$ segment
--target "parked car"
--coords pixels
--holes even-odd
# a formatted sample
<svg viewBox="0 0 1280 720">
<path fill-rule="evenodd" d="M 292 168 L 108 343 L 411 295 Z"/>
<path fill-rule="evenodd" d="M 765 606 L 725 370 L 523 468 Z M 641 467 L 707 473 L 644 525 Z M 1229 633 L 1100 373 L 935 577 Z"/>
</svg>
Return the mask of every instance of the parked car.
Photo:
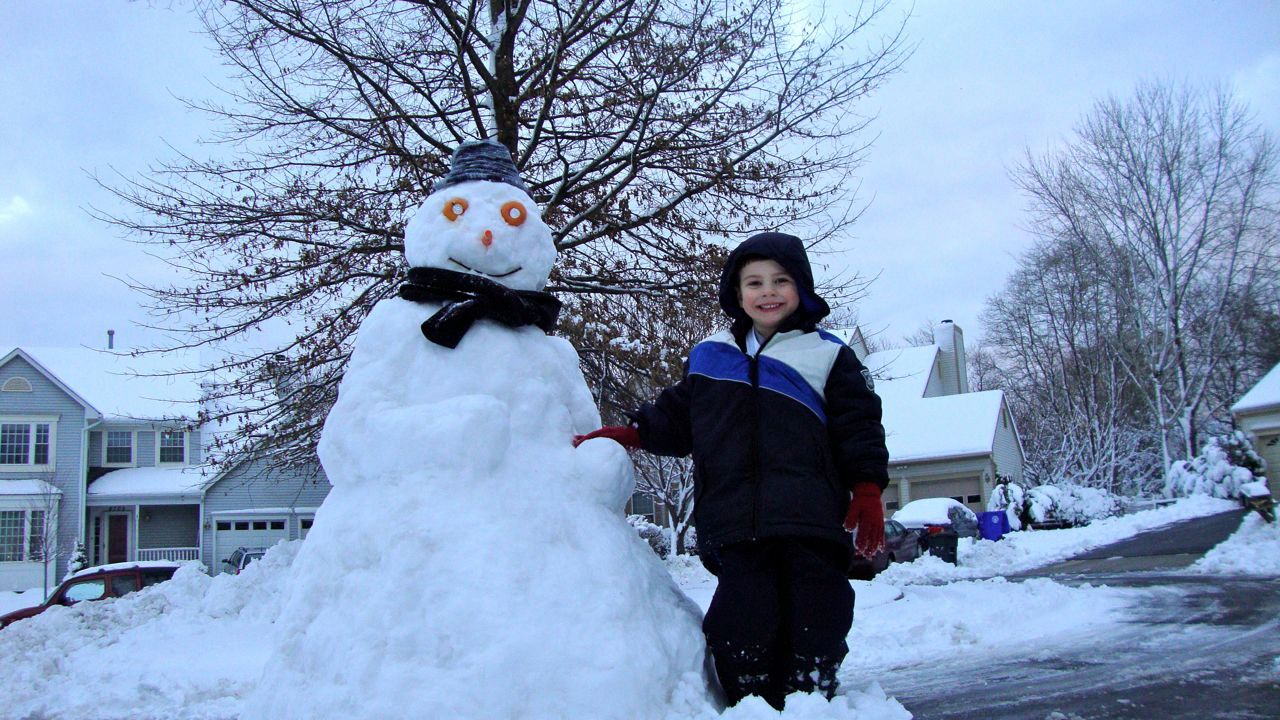
<svg viewBox="0 0 1280 720">
<path fill-rule="evenodd" d="M 228 571 L 232 574 L 238 574 L 251 562 L 261 558 L 268 548 L 261 547 L 244 547 L 242 546 L 233 551 L 229 558 L 224 559 L 223 563 L 228 566 Z"/>
<path fill-rule="evenodd" d="M 960 537 L 976 538 L 979 534 L 979 525 L 976 513 L 962 503 L 952 497 L 922 499 L 909 502 L 893 514 L 892 519 L 911 529 L 922 529 L 927 535 L 947 531 L 953 531 Z"/>
<path fill-rule="evenodd" d="M 119 597 L 170 579 L 183 563 L 170 561 L 137 561 L 90 567 L 77 572 L 62 582 L 49 598 L 42 604 L 17 610 L 0 616 L 0 629 L 17 621 L 35 616 L 54 606 L 70 606 L 83 602 Z"/>
<path fill-rule="evenodd" d="M 894 520 L 886 520 L 884 524 L 885 538 L 885 548 L 869 560 L 855 554 L 850 567 L 849 574 L 850 579 L 870 580 L 883 571 L 893 562 L 910 562 L 918 558 L 922 551 L 920 544 L 922 531 L 909 529 Z"/>
</svg>

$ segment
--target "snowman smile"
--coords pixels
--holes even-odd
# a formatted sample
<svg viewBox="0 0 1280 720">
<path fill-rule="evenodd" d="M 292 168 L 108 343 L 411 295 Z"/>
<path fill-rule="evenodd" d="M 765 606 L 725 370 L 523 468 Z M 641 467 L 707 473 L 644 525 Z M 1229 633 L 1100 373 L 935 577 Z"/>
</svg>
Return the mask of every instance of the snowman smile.
<svg viewBox="0 0 1280 720">
<path fill-rule="evenodd" d="M 507 277 L 516 273 L 524 268 L 520 265 L 507 272 L 498 274 L 487 272 L 470 267 L 450 256 L 447 260 L 463 268 L 468 271 L 484 275 L 495 278 L 502 278 Z"/>
</svg>

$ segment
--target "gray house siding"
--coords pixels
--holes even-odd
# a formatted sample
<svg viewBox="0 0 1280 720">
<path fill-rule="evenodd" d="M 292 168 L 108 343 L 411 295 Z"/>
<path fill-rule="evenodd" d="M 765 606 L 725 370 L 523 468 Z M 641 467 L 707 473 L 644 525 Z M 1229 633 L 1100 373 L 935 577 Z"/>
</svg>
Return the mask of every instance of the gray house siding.
<svg viewBox="0 0 1280 720">
<path fill-rule="evenodd" d="M 134 463 L 139 467 L 152 467 L 156 465 L 156 433 L 151 430 L 142 430 L 137 432 L 136 437 L 136 441 L 137 445 L 136 450 L 137 456 Z"/>
<path fill-rule="evenodd" d="M 215 482 L 205 493 L 202 543 L 203 561 L 213 574 L 222 570 L 221 559 L 235 548 L 219 546 L 218 522 L 258 522 L 282 519 L 286 521 L 280 539 L 294 540 L 302 537 L 302 520 L 310 521 L 314 509 L 322 504 L 331 487 L 318 462 L 313 467 L 287 470 L 273 469 L 263 459 L 241 463 Z M 295 514 L 286 511 L 290 508 L 299 509 Z M 263 514 L 264 510 L 280 510 Z"/>
<path fill-rule="evenodd" d="M 998 473 L 1009 477 L 1015 482 L 1021 482 L 1023 478 L 1023 470 L 1024 458 L 1011 416 L 1006 405 L 1002 402 L 999 422 L 996 429 L 993 447 L 993 457 Z"/>
<path fill-rule="evenodd" d="M 62 491 L 58 515 L 58 541 L 55 577 L 61 577 L 66 571 L 69 556 L 79 538 L 84 467 L 82 460 L 86 416 L 84 407 L 22 358 L 16 356 L 0 368 L 0 388 L 11 378 L 22 377 L 31 385 L 31 392 L 0 392 L 0 416 L 35 416 L 51 418 L 56 425 L 52 438 L 55 445 L 51 455 L 54 466 L 52 471 L 23 470 L 21 466 L 0 466 L 0 477 L 12 479 L 39 479 L 50 483 Z"/>
<path fill-rule="evenodd" d="M 141 508 L 142 515 L 138 527 L 138 549 L 160 548 L 193 547 L 198 541 L 200 534 L 200 513 L 198 505 L 146 505 Z"/>
</svg>

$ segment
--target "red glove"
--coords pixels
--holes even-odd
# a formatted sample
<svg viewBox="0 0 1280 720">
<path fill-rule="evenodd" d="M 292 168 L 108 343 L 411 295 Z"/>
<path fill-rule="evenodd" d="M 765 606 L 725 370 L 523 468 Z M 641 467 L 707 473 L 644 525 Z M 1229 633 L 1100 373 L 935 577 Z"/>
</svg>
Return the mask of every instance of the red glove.
<svg viewBox="0 0 1280 720">
<path fill-rule="evenodd" d="M 844 523 L 845 530 L 851 532 L 857 529 L 855 549 L 858 555 L 868 559 L 884 548 L 884 515 L 881 500 L 881 489 L 877 484 L 863 481 L 855 484 Z"/>
<path fill-rule="evenodd" d="M 628 449 L 638 449 L 642 446 L 637 428 L 629 426 L 605 426 L 599 429 L 584 435 L 575 435 L 573 439 L 573 446 L 577 447 L 586 440 L 599 437 L 604 437 L 612 439 Z"/>
</svg>

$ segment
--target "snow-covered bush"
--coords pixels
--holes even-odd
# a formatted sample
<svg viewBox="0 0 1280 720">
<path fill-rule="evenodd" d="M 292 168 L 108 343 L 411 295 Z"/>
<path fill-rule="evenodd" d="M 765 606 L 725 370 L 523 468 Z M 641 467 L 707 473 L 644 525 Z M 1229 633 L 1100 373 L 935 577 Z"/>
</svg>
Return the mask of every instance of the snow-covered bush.
<svg viewBox="0 0 1280 720">
<path fill-rule="evenodd" d="M 1044 485 L 1032 488 L 1026 492 L 1023 507 L 1023 521 L 1030 523 L 1040 523 L 1059 521 L 1075 526 L 1086 525 L 1094 520 L 1110 517 L 1119 513 L 1122 504 L 1118 497 L 1104 490 L 1072 484 Z"/>
<path fill-rule="evenodd" d="M 1228 435 L 1211 438 L 1203 448 L 1201 454 L 1187 461 L 1173 462 L 1166 476 L 1164 492 L 1166 497 L 1185 497 L 1193 495 L 1207 495 L 1211 497 L 1230 499 L 1238 497 L 1242 485 L 1252 482 L 1263 475 L 1263 464 L 1261 458 L 1254 452 L 1247 439 L 1239 430 Z"/>
<path fill-rule="evenodd" d="M 1002 476 L 993 490 L 988 500 L 987 511 L 1004 511 L 1009 521 L 1010 529 L 1014 531 L 1021 530 L 1023 525 L 1022 518 L 1025 501 L 1025 491 L 1022 486 Z"/>
<path fill-rule="evenodd" d="M 637 531 L 641 539 L 645 540 L 659 557 L 667 558 L 671 551 L 670 542 L 667 531 L 663 528 L 649 521 L 644 515 L 628 515 L 627 520 Z"/>
<path fill-rule="evenodd" d="M 77 542 L 68 562 L 68 568 L 66 577 L 69 577 L 80 570 L 88 566 L 88 561 L 85 547 L 83 543 Z"/>
</svg>

